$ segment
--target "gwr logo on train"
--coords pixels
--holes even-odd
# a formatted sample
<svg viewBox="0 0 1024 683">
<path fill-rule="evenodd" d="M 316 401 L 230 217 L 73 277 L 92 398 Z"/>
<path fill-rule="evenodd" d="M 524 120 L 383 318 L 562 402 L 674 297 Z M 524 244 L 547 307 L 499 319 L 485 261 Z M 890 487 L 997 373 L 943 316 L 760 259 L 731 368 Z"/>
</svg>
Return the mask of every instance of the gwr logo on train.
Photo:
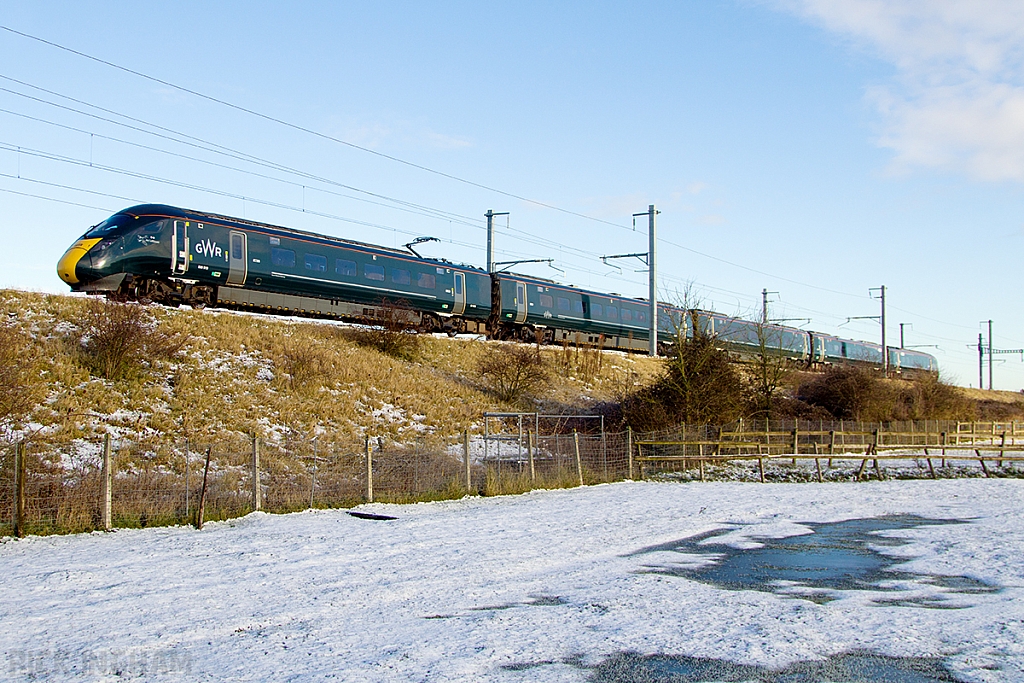
<svg viewBox="0 0 1024 683">
<path fill-rule="evenodd" d="M 215 257 L 219 258 L 223 256 L 224 252 L 220 246 L 212 240 L 207 239 L 199 242 L 195 245 L 195 251 L 198 255 Z"/>
</svg>

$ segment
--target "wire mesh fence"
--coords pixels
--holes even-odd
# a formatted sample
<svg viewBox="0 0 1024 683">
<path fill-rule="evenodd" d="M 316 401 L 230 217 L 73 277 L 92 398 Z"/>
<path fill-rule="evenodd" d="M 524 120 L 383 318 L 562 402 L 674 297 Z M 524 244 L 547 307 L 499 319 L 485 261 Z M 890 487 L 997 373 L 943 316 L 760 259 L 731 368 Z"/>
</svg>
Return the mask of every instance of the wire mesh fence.
<svg viewBox="0 0 1024 683">
<path fill-rule="evenodd" d="M 839 421 L 746 421 L 723 426 L 685 426 L 654 433 L 606 432 L 598 421 L 552 420 L 545 429 L 539 419 L 525 424 L 516 416 L 505 416 L 488 427 L 486 433 L 400 444 L 379 440 L 293 434 L 287 438 L 266 439 L 234 434 L 211 440 L 110 438 L 58 444 L 27 441 L 0 449 L 0 535 L 71 533 L 101 529 L 197 523 L 201 506 L 203 520 L 225 520 L 258 510 L 278 513 L 312 508 L 351 507 L 367 501 L 407 502 L 520 492 L 532 489 L 577 486 L 648 476 L 686 473 L 687 478 L 765 479 L 764 460 L 797 466 L 797 458 L 812 459 L 822 481 L 820 458 L 904 457 L 903 452 L 915 454 L 911 465 L 920 469 L 927 465 L 917 455 L 956 458 L 977 457 L 986 476 L 991 474 L 984 457 L 1011 476 L 1018 476 L 1018 463 L 1024 456 L 1024 423 L 965 423 L 930 421 L 878 424 Z M 828 461 L 825 479 L 851 478 Z M 776 468 L 774 480 L 796 480 L 795 473 Z M 929 458 L 926 471 L 937 475 Z M 737 473 L 737 462 L 748 470 Z"/>
</svg>

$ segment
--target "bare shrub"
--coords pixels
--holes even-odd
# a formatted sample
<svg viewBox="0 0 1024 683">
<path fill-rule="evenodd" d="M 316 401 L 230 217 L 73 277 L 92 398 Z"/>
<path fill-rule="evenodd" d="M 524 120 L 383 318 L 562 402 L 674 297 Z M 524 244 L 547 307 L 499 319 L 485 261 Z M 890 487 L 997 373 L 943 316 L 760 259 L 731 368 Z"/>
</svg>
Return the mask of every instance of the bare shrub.
<svg viewBox="0 0 1024 683">
<path fill-rule="evenodd" d="M 871 421 L 878 419 L 885 420 L 892 411 L 895 397 L 890 389 L 873 370 L 850 366 L 833 366 L 820 375 L 801 385 L 798 389 L 798 397 L 805 402 L 825 409 L 836 419 L 853 419 Z"/>
<path fill-rule="evenodd" d="M 897 411 L 892 419 L 904 420 L 913 419 L 972 420 L 977 418 L 977 406 L 958 388 L 944 382 L 938 375 L 924 375 L 912 379 L 907 386 L 901 387 L 898 393 Z"/>
<path fill-rule="evenodd" d="M 485 352 L 479 363 L 479 373 L 488 386 L 502 402 L 516 402 L 527 394 L 545 385 L 549 378 L 549 372 L 538 347 L 514 344 L 496 344 Z"/>
<path fill-rule="evenodd" d="M 959 389 L 942 381 L 939 377 L 932 375 L 919 375 L 906 380 L 886 380 L 871 369 L 843 366 L 837 366 L 801 385 L 798 390 L 799 398 L 808 403 L 825 409 L 835 418 L 868 421 L 883 421 L 925 419 L 970 420 L 976 416 L 977 406 Z"/>
<path fill-rule="evenodd" d="M 569 340 L 564 340 L 562 344 L 562 351 L 558 357 L 558 364 L 562 374 L 567 378 L 574 378 L 586 382 L 590 382 L 601 373 L 603 362 L 603 355 L 600 345 L 596 346 L 581 344 L 578 333 L 575 345 L 570 345 Z"/>
<path fill-rule="evenodd" d="M 664 374 L 653 384 L 629 396 L 622 404 L 623 420 L 637 430 L 651 431 L 681 424 L 725 424 L 741 416 L 744 396 L 743 382 L 727 354 L 716 347 L 714 338 L 698 331 L 691 338 L 678 334 L 672 345 L 672 353 L 664 359 Z"/>
<path fill-rule="evenodd" d="M 375 308 L 377 315 L 364 317 L 363 324 L 367 326 L 354 336 L 357 343 L 398 359 L 409 360 L 415 359 L 419 352 L 420 340 L 416 333 L 417 326 L 414 313 L 408 302 L 403 300 L 394 301 L 384 298 L 379 301 Z"/>
<path fill-rule="evenodd" d="M 84 362 L 95 375 L 112 380 L 127 379 L 137 374 L 146 364 L 156 360 L 170 359 L 180 351 L 188 339 L 186 335 L 169 333 L 161 330 L 153 314 L 142 305 L 92 300 L 85 313 L 84 335 L 80 338 Z"/>
<path fill-rule="evenodd" d="M 333 365 L 330 355 L 322 348 L 307 341 L 303 344 L 294 342 L 286 349 L 282 365 L 289 378 L 290 387 L 294 390 L 301 390 L 323 386 L 326 377 L 332 373 Z"/>
</svg>

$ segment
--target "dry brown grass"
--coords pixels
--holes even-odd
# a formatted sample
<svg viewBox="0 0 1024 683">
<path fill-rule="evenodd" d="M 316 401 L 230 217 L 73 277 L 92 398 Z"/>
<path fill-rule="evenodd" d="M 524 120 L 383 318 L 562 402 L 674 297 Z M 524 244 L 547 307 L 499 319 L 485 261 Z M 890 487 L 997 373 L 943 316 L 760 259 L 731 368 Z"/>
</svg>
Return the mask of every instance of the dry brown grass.
<svg viewBox="0 0 1024 683">
<path fill-rule="evenodd" d="M 94 324 L 91 314 L 98 302 L 80 296 L 58 296 L 0 290 L 0 311 L 41 362 L 28 384 L 37 397 L 28 417 L 45 428 L 36 438 L 59 449 L 74 451 L 77 439 L 94 440 L 109 428 L 127 438 L 154 442 L 188 438 L 194 442 L 220 440 L 225 434 L 258 435 L 273 440 L 313 437 L 345 441 L 370 435 L 398 443 L 427 439 L 446 440 L 466 430 L 478 432 L 483 411 L 514 408 L 489 392 L 479 373 L 481 359 L 495 347 L 476 339 L 419 336 L 415 362 L 394 357 L 354 341 L 352 327 L 209 310 L 197 311 L 150 306 L 140 309 L 148 329 L 166 339 L 182 340 L 181 354 L 148 354 L 137 368 L 112 382 L 97 367 L 79 362 L 79 340 Z M 611 399 L 650 380 L 658 365 L 645 357 L 609 352 L 603 354 L 597 371 L 571 374 L 553 373 L 547 386 L 537 392 L 536 400 L 586 410 L 589 405 Z M 545 365 L 553 368 L 565 351 L 556 347 L 540 349 Z"/>
</svg>

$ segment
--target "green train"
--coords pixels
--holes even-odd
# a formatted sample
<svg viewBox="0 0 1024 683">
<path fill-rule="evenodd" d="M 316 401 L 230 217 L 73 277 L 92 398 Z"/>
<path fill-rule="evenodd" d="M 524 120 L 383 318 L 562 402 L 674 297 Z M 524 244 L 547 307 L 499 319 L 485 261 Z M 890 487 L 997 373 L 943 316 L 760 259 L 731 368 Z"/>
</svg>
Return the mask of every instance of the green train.
<svg viewBox="0 0 1024 683">
<path fill-rule="evenodd" d="M 590 344 L 612 349 L 641 351 L 648 349 L 650 305 L 644 300 L 582 289 L 513 273 L 489 273 L 479 268 L 420 256 L 416 253 L 237 218 L 148 203 L 125 209 L 89 229 L 58 261 L 58 276 L 75 291 L 104 294 L 115 298 L 153 301 L 170 305 L 214 306 L 368 322 L 384 320 L 397 305 L 408 314 L 407 323 L 424 332 L 485 334 L 496 339 Z M 874 358 L 873 345 L 780 326 L 766 326 L 712 312 L 694 311 L 658 303 L 659 340 L 693 336 L 695 329 L 714 337 L 725 349 L 742 358 L 760 351 L 764 337 L 772 351 L 813 366 L 841 362 L 881 364 L 881 351 Z M 891 348 L 895 368 L 938 370 L 931 355 Z"/>
</svg>

